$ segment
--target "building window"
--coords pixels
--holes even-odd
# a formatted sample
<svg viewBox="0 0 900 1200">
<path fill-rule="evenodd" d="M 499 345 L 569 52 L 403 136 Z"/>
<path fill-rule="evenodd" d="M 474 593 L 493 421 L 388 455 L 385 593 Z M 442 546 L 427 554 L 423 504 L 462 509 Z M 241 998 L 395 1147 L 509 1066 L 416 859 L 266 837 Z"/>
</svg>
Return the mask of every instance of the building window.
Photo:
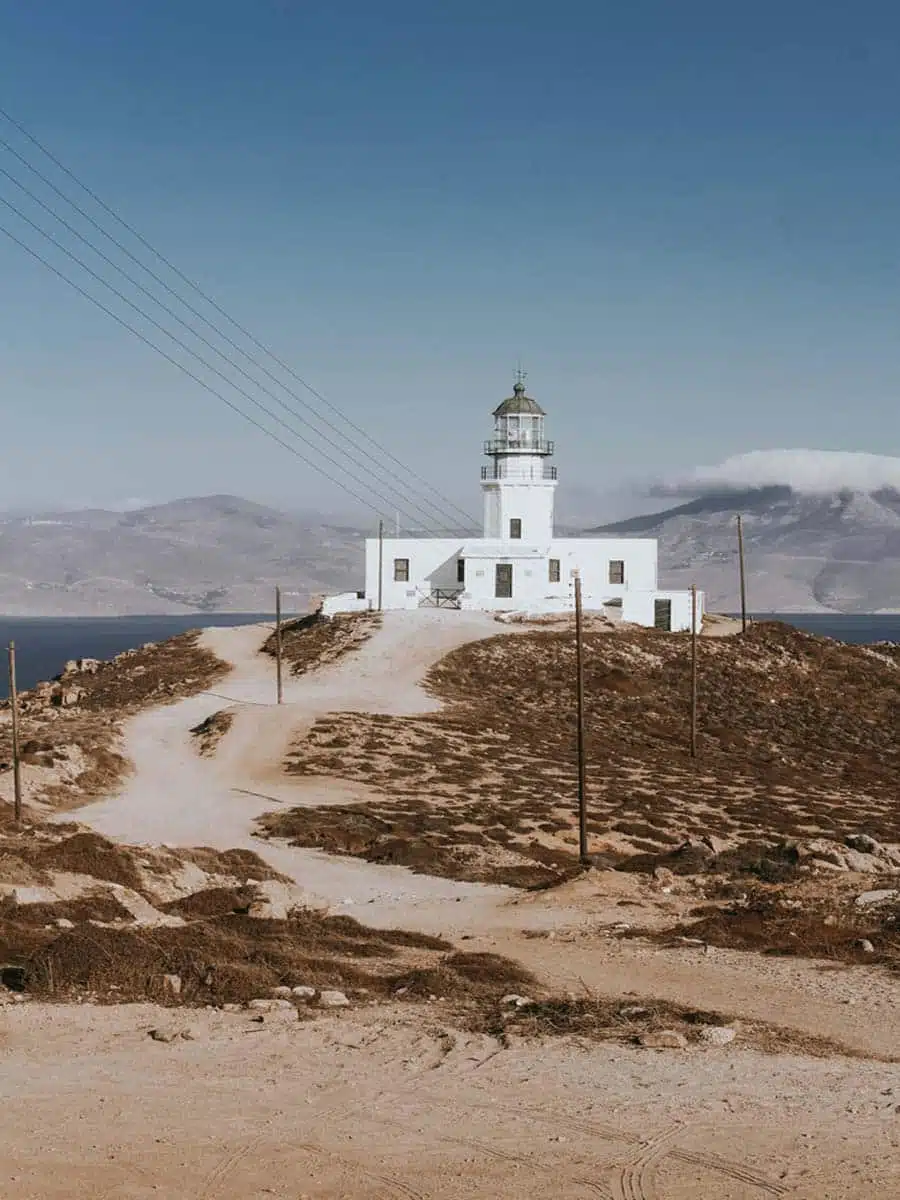
<svg viewBox="0 0 900 1200">
<path fill-rule="evenodd" d="M 511 598 L 513 593 L 513 568 L 511 564 L 496 564 L 495 571 L 495 598 Z"/>
<path fill-rule="evenodd" d="M 522 538 L 522 519 L 514 518 L 509 521 L 509 535 L 510 539 L 515 540 Z"/>
<path fill-rule="evenodd" d="M 549 559 L 549 583 L 559 583 L 561 578 L 560 559 Z"/>
<path fill-rule="evenodd" d="M 409 559 L 405 558 L 394 558 L 394 582 L 409 582 Z"/>
<path fill-rule="evenodd" d="M 457 560 L 457 581 L 460 585 L 465 583 L 465 560 L 461 558 Z"/>
<path fill-rule="evenodd" d="M 609 584 L 625 584 L 625 565 L 624 560 L 613 560 L 609 562 Z"/>
</svg>

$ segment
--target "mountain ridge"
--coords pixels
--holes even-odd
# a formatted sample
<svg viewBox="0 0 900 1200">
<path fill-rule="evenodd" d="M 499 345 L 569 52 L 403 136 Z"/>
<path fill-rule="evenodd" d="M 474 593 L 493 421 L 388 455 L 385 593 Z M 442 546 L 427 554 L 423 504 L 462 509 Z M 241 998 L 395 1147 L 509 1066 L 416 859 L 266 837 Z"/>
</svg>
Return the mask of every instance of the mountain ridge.
<svg viewBox="0 0 900 1200">
<path fill-rule="evenodd" d="M 872 491 L 844 487 L 832 492 L 801 492 L 783 484 L 752 488 L 721 488 L 652 514 L 593 527 L 591 535 L 640 535 L 659 539 L 661 579 L 668 585 L 682 587 L 695 583 L 706 592 L 709 607 L 734 610 L 739 603 L 736 516 L 742 514 L 750 608 L 762 611 L 831 611 L 843 613 L 900 612 L 900 490 L 882 486 Z"/>
</svg>

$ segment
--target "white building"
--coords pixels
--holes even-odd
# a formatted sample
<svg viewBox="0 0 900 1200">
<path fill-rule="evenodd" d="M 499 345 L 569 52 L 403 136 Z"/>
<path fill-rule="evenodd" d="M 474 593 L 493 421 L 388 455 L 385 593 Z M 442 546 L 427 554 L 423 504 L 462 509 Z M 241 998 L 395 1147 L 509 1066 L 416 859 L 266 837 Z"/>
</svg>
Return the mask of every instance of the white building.
<svg viewBox="0 0 900 1200">
<path fill-rule="evenodd" d="M 483 445 L 490 463 L 482 469 L 483 537 L 474 539 L 402 537 L 366 540 L 365 591 L 326 598 L 322 610 L 325 614 L 372 609 L 408 609 L 428 607 L 545 613 L 570 611 L 574 604 L 574 572 L 580 571 L 584 608 L 640 625 L 682 631 L 691 628 L 691 594 L 686 591 L 659 591 L 657 575 L 657 541 L 644 538 L 558 538 L 554 536 L 554 501 L 558 470 L 549 463 L 555 445 L 545 437 L 545 411 L 527 394 L 520 375 L 510 396 L 494 412 L 494 437 Z M 698 625 L 703 611 L 703 593 L 698 593 Z"/>
</svg>

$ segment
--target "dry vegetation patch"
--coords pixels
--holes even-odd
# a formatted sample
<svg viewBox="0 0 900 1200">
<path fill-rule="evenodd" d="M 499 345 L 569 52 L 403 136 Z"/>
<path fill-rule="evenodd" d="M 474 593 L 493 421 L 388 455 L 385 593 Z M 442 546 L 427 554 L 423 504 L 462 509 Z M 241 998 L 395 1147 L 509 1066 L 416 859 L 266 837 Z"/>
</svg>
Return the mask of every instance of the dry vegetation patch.
<svg viewBox="0 0 900 1200">
<path fill-rule="evenodd" d="M 201 756 L 208 757 L 214 754 L 219 743 L 232 726 L 235 718 L 235 709 L 224 709 L 213 713 L 202 722 L 190 730 L 198 750 Z"/>
<path fill-rule="evenodd" d="M 900 895 L 890 896 L 883 903 L 860 906 L 855 902 L 860 890 L 859 883 L 821 888 L 817 880 L 810 880 L 790 888 L 760 885 L 749 889 L 729 902 L 703 904 L 694 909 L 690 918 L 662 931 L 629 930 L 624 936 L 645 936 L 669 946 L 686 937 L 717 947 L 759 952 L 765 954 L 827 960 L 852 965 L 877 965 L 900 970 Z"/>
<path fill-rule="evenodd" d="M 654 998 L 629 998 L 626 1004 L 621 998 L 589 996 L 584 998 L 554 998 L 525 1004 L 520 1007 L 500 1006 L 485 1015 L 483 1030 L 506 1040 L 512 1032 L 525 1037 L 573 1036 L 591 1041 L 638 1044 L 664 1032 L 680 1035 L 688 1047 L 716 1045 L 708 1036 L 710 1030 L 729 1029 L 738 1044 L 773 1053 L 799 1053 L 816 1057 L 846 1056 L 866 1057 L 860 1053 L 830 1039 L 763 1022 L 738 1021 L 719 1012 L 702 1010 Z"/>
<path fill-rule="evenodd" d="M 659 855 L 710 832 L 735 845 L 772 846 L 791 838 L 838 837 L 857 829 L 887 841 L 900 841 L 900 810 L 895 802 L 900 778 L 900 648 L 847 646 L 776 623 L 759 623 L 741 637 L 702 640 L 700 654 L 700 758 L 689 756 L 690 641 L 686 636 L 639 630 L 587 634 L 585 673 L 590 834 L 594 851 Z M 468 879 L 525 879 L 550 883 L 576 869 L 574 647 L 571 631 L 538 631 L 469 643 L 449 655 L 430 671 L 428 685 L 445 703 L 441 712 L 411 719 L 343 713 L 320 720 L 290 754 L 286 769 L 303 776 L 332 775 L 366 783 L 385 794 L 384 802 L 271 814 L 262 823 L 266 833 L 379 861 L 405 861 L 416 869 Z"/>
<path fill-rule="evenodd" d="M 304 674 L 333 663 L 359 648 L 381 626 L 381 614 L 372 612 L 343 614 L 327 617 L 318 612 L 284 623 L 282 627 L 282 656 L 294 675 Z M 263 651 L 272 657 L 276 656 L 276 634 L 272 633 L 264 642 Z"/>
<path fill-rule="evenodd" d="M 28 805 L 74 806 L 111 789 L 126 775 L 130 765 L 120 752 L 122 720 L 149 706 L 169 702 L 207 690 L 227 674 L 230 667 L 201 645 L 198 630 L 124 653 L 107 662 L 88 659 L 71 662 L 57 679 L 20 694 L 21 745 L 25 798 Z M 8 801 L 11 795 L 11 720 L 8 700 L 0 702 L 0 795 Z"/>
<path fill-rule="evenodd" d="M 150 1000 L 168 1003 L 199 1004 L 241 1003 L 271 994 L 273 987 L 306 985 L 321 989 L 336 988 L 374 998 L 419 1000 L 436 998 L 468 1006 L 494 1004 L 512 987 L 534 982 L 520 966 L 499 956 L 462 954 L 440 939 L 407 931 L 374 931 L 347 917 L 329 917 L 314 911 L 298 911 L 286 920 L 259 920 L 239 911 L 197 914 L 211 897 L 208 892 L 204 903 L 179 905 L 181 914 L 191 918 L 183 925 L 150 929 L 124 926 L 112 927 L 81 923 L 73 929 L 38 928 L 34 921 L 6 919 L 0 910 L 0 955 L 7 964 L 16 963 L 21 988 L 36 997 L 60 999 L 87 998 L 105 1003 Z M 167 987 L 165 976 L 178 975 L 182 986 L 177 997 Z"/>
</svg>

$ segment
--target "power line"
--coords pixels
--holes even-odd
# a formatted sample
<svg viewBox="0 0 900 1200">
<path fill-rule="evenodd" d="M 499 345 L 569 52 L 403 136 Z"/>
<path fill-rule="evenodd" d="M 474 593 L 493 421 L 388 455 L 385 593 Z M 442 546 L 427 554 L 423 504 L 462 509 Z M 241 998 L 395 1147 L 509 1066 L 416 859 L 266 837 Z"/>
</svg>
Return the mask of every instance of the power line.
<svg viewBox="0 0 900 1200">
<path fill-rule="evenodd" d="M 82 190 L 95 203 L 238 331 L 339 419 L 373 446 L 382 455 L 401 468 L 405 476 L 422 484 L 468 524 L 475 525 L 473 518 L 400 460 L 314 388 L 268 347 L 232 316 L 157 249 L 86 184 L 23 125 L 0 106 L 0 115 Z M 252 362 L 256 360 L 196 310 L 148 267 L 122 245 L 7 143 L 2 144 L 49 186 L 61 196 L 143 269 L 154 278 L 192 312 L 213 328 L 236 349 Z M 290 388 L 275 380 L 300 403 L 304 403 Z"/>
<path fill-rule="evenodd" d="M 0 196 L 1 203 L 95 279 L 177 345 L 290 433 L 319 454 L 340 471 L 346 471 L 346 466 L 325 453 L 243 388 L 210 363 L 91 268 L 81 259 L 4 197 Z M 348 472 L 355 483 L 367 488 L 388 505 L 388 512 L 397 508 L 395 499 L 385 495 L 364 480 L 360 480 Z M 409 510 L 400 505 L 400 511 L 409 517 L 413 516 Z M 370 502 L 364 501 L 368 507 L 374 507 Z"/>
<path fill-rule="evenodd" d="M 0 223 L 0 232 L 90 302 L 208 392 L 219 399 L 229 408 L 326 478 L 359 501 L 367 508 L 371 507 L 370 500 L 360 495 L 341 481 L 333 477 L 317 464 L 244 411 L 238 406 L 167 352 L 60 270 L 25 242 Z"/>
<path fill-rule="evenodd" d="M 315 420 L 330 429 L 376 466 L 379 472 L 389 477 L 384 482 L 393 489 L 397 475 L 330 421 L 316 412 L 312 405 L 280 380 L 263 364 L 245 350 L 217 325 L 206 317 L 68 196 L 4 139 L 0 136 L 0 145 L 130 259 L 194 316 L 201 321 L 311 414 Z M 196 337 L 277 402 L 280 406 L 293 415 L 300 415 L 202 335 L 107 255 L 11 173 L 0 167 L 0 172 L 25 194 L 137 288 L 172 316 Z M 410 488 L 406 480 L 400 480 L 401 485 L 415 500 L 414 507 L 425 516 L 418 502 L 420 498 L 443 521 L 455 524 L 459 519 L 418 489 Z M 360 463 L 347 449 L 313 426 L 315 433 L 361 469 L 380 478 L 376 472 Z M 467 522 L 472 519 L 463 514 Z"/>
<path fill-rule="evenodd" d="M 274 392 L 245 371 L 238 362 L 222 351 L 218 347 L 140 283 L 40 198 L 1 166 L 0 174 L 6 177 L 27 196 L 117 272 L 199 341 L 226 362 L 254 386 L 258 388 L 292 416 L 299 416 Z M 345 455 L 353 465 L 374 478 L 379 484 L 389 489 L 390 497 L 382 495 L 382 499 L 389 500 L 396 507 L 398 502 L 396 497 L 401 497 L 401 506 L 404 501 L 403 494 L 393 483 L 390 477 L 385 481 L 371 469 L 358 462 L 336 441 L 312 426 L 312 432 L 339 453 Z M 411 509 L 427 522 L 433 522 L 436 517 L 414 499 L 409 498 Z M 444 520 L 447 515 L 428 501 L 430 508 L 436 508 L 439 519 Z M 23 220 L 30 220 L 17 209 L 9 205 Z M 39 226 L 33 225 L 38 231 L 49 237 Z M 367 481 L 359 480 L 367 486 L 371 486 Z M 0 197 L 1 202 L 8 204 L 6 200 Z"/>
</svg>

